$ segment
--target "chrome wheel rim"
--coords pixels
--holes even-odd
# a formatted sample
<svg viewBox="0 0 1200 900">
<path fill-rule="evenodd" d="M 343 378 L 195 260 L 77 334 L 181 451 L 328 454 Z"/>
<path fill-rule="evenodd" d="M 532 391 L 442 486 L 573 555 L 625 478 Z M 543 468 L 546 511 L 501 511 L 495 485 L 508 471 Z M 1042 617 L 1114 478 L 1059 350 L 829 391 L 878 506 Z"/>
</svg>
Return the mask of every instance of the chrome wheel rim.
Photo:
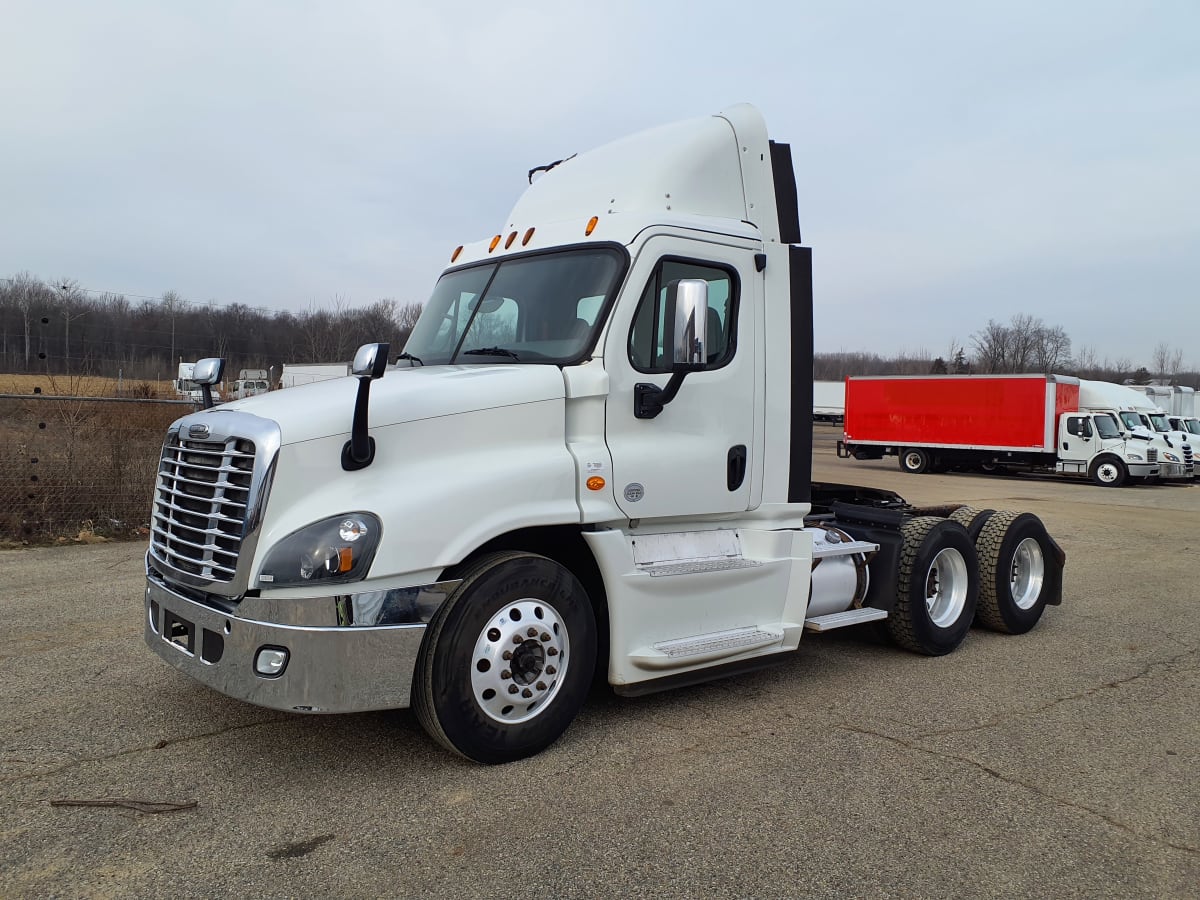
<svg viewBox="0 0 1200 900">
<path fill-rule="evenodd" d="M 959 550 L 947 547 L 941 550 L 934 558 L 928 570 L 925 581 L 925 604 L 931 623 L 940 628 L 948 627 L 958 620 L 965 607 L 968 589 L 968 569 L 965 558 Z"/>
<path fill-rule="evenodd" d="M 1045 575 L 1045 561 L 1040 544 L 1032 538 L 1026 538 L 1019 543 L 1013 556 L 1009 580 L 1011 597 L 1016 606 L 1024 611 L 1034 606 L 1041 594 Z"/>
<path fill-rule="evenodd" d="M 1098 477 L 1102 482 L 1109 483 L 1114 482 L 1117 477 L 1117 470 L 1114 464 L 1108 463 L 1103 463 L 1098 467 L 1097 472 Z"/>
<path fill-rule="evenodd" d="M 471 686 L 476 701 L 487 717 L 504 724 L 517 724 L 534 718 L 552 702 L 560 687 L 568 662 L 569 641 L 565 624 L 553 606 L 541 600 L 526 598 L 507 604 L 490 619 L 478 636 L 470 663 Z"/>
</svg>

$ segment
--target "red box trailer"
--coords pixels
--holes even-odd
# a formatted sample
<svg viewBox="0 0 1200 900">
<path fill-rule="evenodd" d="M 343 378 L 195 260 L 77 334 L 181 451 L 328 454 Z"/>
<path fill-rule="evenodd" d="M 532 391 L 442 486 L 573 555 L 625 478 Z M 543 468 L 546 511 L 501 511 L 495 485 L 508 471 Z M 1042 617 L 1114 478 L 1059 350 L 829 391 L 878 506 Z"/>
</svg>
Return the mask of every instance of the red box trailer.
<svg viewBox="0 0 1200 900">
<path fill-rule="evenodd" d="M 850 377 L 846 383 L 845 441 L 855 443 L 881 443 L 923 446 L 1054 452 L 1058 418 L 1064 412 L 1078 410 L 1079 386 L 1077 379 L 1032 375 Z"/>
<path fill-rule="evenodd" d="M 855 376 L 847 379 L 843 438 L 838 444 L 838 456 L 874 460 L 890 454 L 898 455 L 901 469 L 914 473 L 951 468 L 972 468 L 987 472 L 1016 468 L 1089 476 L 1098 484 L 1115 485 L 1158 475 L 1156 450 L 1126 433 L 1110 414 L 1079 411 L 1079 379 L 1065 376 L 1026 374 L 1002 375 Z"/>
</svg>

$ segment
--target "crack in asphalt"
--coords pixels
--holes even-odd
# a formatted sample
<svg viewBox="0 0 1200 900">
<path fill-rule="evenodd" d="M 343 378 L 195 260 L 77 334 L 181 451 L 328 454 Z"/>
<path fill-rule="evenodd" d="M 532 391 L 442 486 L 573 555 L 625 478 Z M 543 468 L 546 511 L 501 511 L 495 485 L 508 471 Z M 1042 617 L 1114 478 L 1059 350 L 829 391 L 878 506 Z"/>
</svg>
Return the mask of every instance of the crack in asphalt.
<svg viewBox="0 0 1200 900">
<path fill-rule="evenodd" d="M 1038 706 L 1026 709 L 1014 709 L 1004 713 L 986 722 L 975 725 L 950 728 L 924 732 L 917 735 L 917 739 L 975 732 L 992 728 L 1009 721 L 1043 712 L 1061 704 L 1093 696 L 1105 690 L 1111 690 L 1149 676 L 1157 668 L 1166 668 L 1187 657 L 1196 655 L 1199 651 L 1195 649 L 1189 649 L 1166 659 L 1149 662 L 1133 674 L 1123 678 L 1111 680 L 1079 692 L 1056 698 Z"/>
<path fill-rule="evenodd" d="M 957 761 L 977 770 L 1003 783 L 1021 788 L 1064 807 L 1080 811 L 1094 816 L 1105 823 L 1138 839 L 1145 840 L 1191 854 L 1200 854 L 1200 847 L 1179 843 L 1159 835 L 1147 833 L 1118 819 L 1107 813 L 1052 793 L 1036 785 L 1005 774 L 977 760 L 951 753 L 941 752 L 898 737 L 840 721 L 834 727 L 864 736 L 877 738 L 907 749 L 922 753 L 938 759 Z"/>
<path fill-rule="evenodd" d="M 58 766 L 18 775 L 0 776 L 0 783 L 13 783 L 32 780 L 50 775 L 55 775 L 67 770 L 91 763 L 103 762 L 139 753 L 164 749 L 171 746 L 202 740 L 234 732 L 276 723 L 286 721 L 286 717 L 278 717 L 270 719 L 230 726 L 209 732 L 170 739 L 160 740 L 151 745 L 126 749 L 99 756 L 79 758 Z"/>
</svg>

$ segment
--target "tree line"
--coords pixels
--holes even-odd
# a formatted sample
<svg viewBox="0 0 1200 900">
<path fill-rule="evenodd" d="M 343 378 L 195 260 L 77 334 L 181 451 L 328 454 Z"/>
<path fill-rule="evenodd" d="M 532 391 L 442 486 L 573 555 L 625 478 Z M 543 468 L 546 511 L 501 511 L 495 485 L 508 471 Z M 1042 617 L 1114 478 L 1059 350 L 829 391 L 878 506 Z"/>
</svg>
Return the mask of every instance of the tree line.
<svg viewBox="0 0 1200 900">
<path fill-rule="evenodd" d="M 422 305 L 382 298 L 363 307 L 351 307 L 343 298 L 300 312 L 265 310 L 241 304 L 193 303 L 170 291 L 157 298 L 129 298 L 121 294 L 89 291 L 70 278 L 47 282 L 26 273 L 0 280 L 0 373 L 91 375 L 149 381 L 174 379 L 178 362 L 222 355 L 227 361 L 227 372 L 235 374 L 241 368 L 279 370 L 283 363 L 348 362 L 360 344 L 387 340 L 398 353 L 414 327 Z M 1184 369 L 1182 351 L 1160 342 L 1149 361 L 1101 358 L 1087 346 L 1072 352 L 1072 341 L 1063 329 L 1026 314 L 1015 314 L 1007 323 L 990 320 L 965 343 L 951 340 L 946 354 L 902 351 L 892 357 L 862 352 L 819 352 L 814 355 L 814 379 L 839 380 L 852 375 L 955 373 L 1056 373 L 1108 381 L 1145 383 L 1156 380 L 1200 388 L 1200 372 Z"/>
<path fill-rule="evenodd" d="M 80 374 L 149 381 L 175 378 L 178 362 L 222 355 L 227 361 L 226 373 L 235 373 L 241 368 L 278 370 L 283 363 L 348 362 L 360 344 L 387 340 L 398 353 L 414 326 L 422 305 L 382 298 L 363 307 L 352 307 L 339 297 L 326 307 L 297 312 L 263 310 L 238 303 L 226 304 L 187 302 L 171 291 L 158 298 L 129 298 L 121 294 L 88 291 L 69 278 L 48 283 L 25 272 L 0 281 L 0 373 Z"/>
<path fill-rule="evenodd" d="M 1082 346 L 1073 353 L 1071 339 L 1061 326 L 1052 326 L 1029 314 L 1015 314 L 1008 323 L 991 320 L 971 336 L 969 346 L 952 339 L 946 355 L 936 355 L 925 350 L 903 351 L 894 357 L 858 352 L 819 352 L 814 355 L 814 379 L 841 381 L 849 375 L 985 374 L 1041 373 L 1067 375 L 1110 382 L 1146 384 L 1154 381 L 1200 388 L 1200 371 L 1185 369 L 1182 350 L 1161 341 L 1155 348 L 1147 365 L 1127 357 L 1101 358 L 1092 347 Z"/>
</svg>

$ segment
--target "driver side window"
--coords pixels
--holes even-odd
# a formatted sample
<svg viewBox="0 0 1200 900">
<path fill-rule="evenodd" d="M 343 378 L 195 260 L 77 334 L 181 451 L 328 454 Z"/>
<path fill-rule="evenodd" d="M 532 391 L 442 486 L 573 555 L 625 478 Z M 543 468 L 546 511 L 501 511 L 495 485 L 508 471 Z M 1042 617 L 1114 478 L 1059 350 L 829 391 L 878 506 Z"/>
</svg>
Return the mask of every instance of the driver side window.
<svg viewBox="0 0 1200 900">
<path fill-rule="evenodd" d="M 707 347 L 708 369 L 718 368 L 728 363 L 735 351 L 738 300 L 736 275 L 733 270 L 710 264 L 668 258 L 661 261 L 648 281 L 635 313 L 629 339 L 629 355 L 634 368 L 643 373 L 669 373 L 671 369 L 671 349 L 666 338 L 667 286 L 671 281 L 682 279 L 701 279 L 708 283 Z"/>
</svg>

